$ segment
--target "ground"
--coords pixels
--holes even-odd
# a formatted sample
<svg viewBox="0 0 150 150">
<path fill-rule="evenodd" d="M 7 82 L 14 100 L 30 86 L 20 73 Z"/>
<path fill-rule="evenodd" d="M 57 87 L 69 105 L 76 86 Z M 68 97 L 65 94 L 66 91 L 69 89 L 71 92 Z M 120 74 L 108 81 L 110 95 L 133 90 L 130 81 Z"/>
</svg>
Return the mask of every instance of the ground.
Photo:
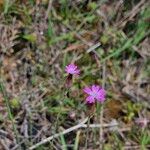
<svg viewBox="0 0 150 150">
<path fill-rule="evenodd" d="M 131 150 L 135 149 L 144 150 L 150 149 L 150 127 L 149 123 L 150 119 L 150 42 L 150 4 L 148 0 L 63 0 L 0 0 L 0 103 L 0 150 L 28 149 L 45 150 L 55 149 L 60 150 L 82 150 L 86 149 L 91 150 Z M 94 84 L 100 85 L 106 92 L 106 100 L 102 103 L 97 103 L 90 105 L 86 104 L 85 100 L 87 95 L 83 91 L 84 87 L 93 85 Z M 76 64 L 80 70 L 80 75 L 71 77 L 68 86 L 68 75 L 65 71 L 65 66 L 71 63 Z"/>
</svg>

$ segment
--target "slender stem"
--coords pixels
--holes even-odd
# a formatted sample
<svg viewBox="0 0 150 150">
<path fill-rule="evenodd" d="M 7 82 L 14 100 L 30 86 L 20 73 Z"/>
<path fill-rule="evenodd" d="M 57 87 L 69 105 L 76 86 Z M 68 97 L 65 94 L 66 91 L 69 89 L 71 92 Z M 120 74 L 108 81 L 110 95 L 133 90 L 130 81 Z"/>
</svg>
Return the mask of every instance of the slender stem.
<svg viewBox="0 0 150 150">
<path fill-rule="evenodd" d="M 60 106 L 60 110 L 57 115 L 56 121 L 54 125 L 54 127 L 55 131 L 56 131 L 60 117 L 62 111 L 61 110 L 62 106 Z M 63 92 L 63 94 L 62 103 L 65 97 L 65 90 L 63 90 L 62 94 Z M 53 139 L 52 142 L 53 144 Z M 67 90 L 67 92 L 68 92 L 68 91 Z"/>
<path fill-rule="evenodd" d="M 4 14 L 7 14 L 10 4 L 10 0 L 5 0 L 4 3 Z"/>
<path fill-rule="evenodd" d="M 76 138 L 73 150 L 78 150 L 79 143 L 80 137 L 81 130 L 80 132 L 80 130 L 78 131 L 77 132 Z"/>
<path fill-rule="evenodd" d="M 103 78 L 102 87 L 105 88 L 106 74 L 105 75 L 106 71 L 106 66 L 104 61 L 103 66 Z M 101 125 L 100 132 L 100 149 L 103 149 L 103 128 Z M 102 104 L 101 108 L 100 112 L 101 110 L 100 115 L 100 124 L 103 125 L 103 106 Z"/>
<path fill-rule="evenodd" d="M 86 134 L 86 138 L 85 149 L 88 149 L 88 145 L 89 133 L 89 127 L 90 121 L 90 117 L 88 117 L 87 126 Z"/>
<path fill-rule="evenodd" d="M 4 88 L 4 86 L 1 80 L 0 82 L 0 91 L 2 94 L 4 98 L 5 103 L 7 108 L 9 119 L 11 120 L 13 127 L 13 128 L 16 138 L 17 143 L 19 143 L 18 132 L 14 122 L 13 117 L 10 106 L 9 107 L 9 103 L 6 91 Z"/>
</svg>

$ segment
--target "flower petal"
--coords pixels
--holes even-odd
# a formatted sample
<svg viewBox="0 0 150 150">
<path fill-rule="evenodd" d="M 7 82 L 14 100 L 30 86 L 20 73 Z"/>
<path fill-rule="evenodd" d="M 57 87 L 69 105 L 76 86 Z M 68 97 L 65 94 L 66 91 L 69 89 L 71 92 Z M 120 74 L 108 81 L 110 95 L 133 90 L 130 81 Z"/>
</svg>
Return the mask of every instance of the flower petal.
<svg viewBox="0 0 150 150">
<path fill-rule="evenodd" d="M 96 87 L 95 85 L 95 90 L 98 92 L 100 90 L 100 86 L 98 84 Z"/>
<path fill-rule="evenodd" d="M 105 99 L 106 93 L 104 89 L 100 89 L 97 96 L 96 95 L 96 99 L 100 102 L 103 102 Z"/>
<path fill-rule="evenodd" d="M 76 69 L 76 66 L 74 64 L 70 64 L 69 67 L 75 69 Z"/>
<path fill-rule="evenodd" d="M 77 69 L 77 66 L 74 65 L 74 69 Z"/>
<path fill-rule="evenodd" d="M 100 88 L 100 86 L 96 85 L 92 85 L 92 91 L 94 92 L 98 92 Z"/>
<path fill-rule="evenodd" d="M 89 96 L 86 98 L 86 102 L 89 103 L 94 103 L 95 101 L 94 97 L 93 96 Z"/>
<path fill-rule="evenodd" d="M 105 97 L 100 97 L 95 99 L 98 100 L 96 101 L 103 103 L 105 101 Z"/>
<path fill-rule="evenodd" d="M 80 70 L 78 69 L 77 68 L 74 72 L 76 73 L 74 74 L 80 74 Z"/>
<path fill-rule="evenodd" d="M 85 93 L 90 94 L 91 94 L 92 91 L 91 90 L 89 87 L 85 87 L 83 90 Z"/>
<path fill-rule="evenodd" d="M 92 91 L 95 91 L 95 85 L 92 85 Z"/>
<path fill-rule="evenodd" d="M 80 71 L 76 65 L 74 64 L 70 64 L 68 65 L 67 65 L 65 69 L 66 73 L 74 75 L 79 75 Z"/>
</svg>

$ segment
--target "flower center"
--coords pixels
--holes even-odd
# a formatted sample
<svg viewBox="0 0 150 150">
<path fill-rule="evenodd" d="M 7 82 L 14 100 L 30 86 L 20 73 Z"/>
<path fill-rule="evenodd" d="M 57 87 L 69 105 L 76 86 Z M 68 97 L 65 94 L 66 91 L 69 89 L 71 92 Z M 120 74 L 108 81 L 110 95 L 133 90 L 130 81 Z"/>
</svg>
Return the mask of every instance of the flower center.
<svg viewBox="0 0 150 150">
<path fill-rule="evenodd" d="M 93 92 L 92 91 L 91 96 L 96 97 L 97 97 L 97 92 Z"/>
<path fill-rule="evenodd" d="M 74 71 L 75 69 L 74 68 L 70 68 L 70 71 Z"/>
</svg>

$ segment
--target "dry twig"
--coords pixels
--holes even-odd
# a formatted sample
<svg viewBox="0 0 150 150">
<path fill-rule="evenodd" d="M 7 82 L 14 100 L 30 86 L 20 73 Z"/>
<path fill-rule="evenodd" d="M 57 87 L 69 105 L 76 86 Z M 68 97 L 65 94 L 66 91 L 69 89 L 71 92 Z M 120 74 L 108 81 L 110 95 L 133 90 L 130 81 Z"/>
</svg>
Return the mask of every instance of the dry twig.
<svg viewBox="0 0 150 150">
<path fill-rule="evenodd" d="M 89 125 L 85 124 L 88 120 L 88 118 L 85 118 L 82 122 L 77 125 L 74 126 L 61 132 L 51 136 L 32 146 L 28 149 L 31 150 L 32 150 L 38 147 L 39 146 L 44 144 L 52 140 L 53 139 L 65 134 L 69 133 L 80 128 L 88 128 L 86 127 L 94 128 L 99 127 L 97 128 L 106 127 L 117 126 L 118 124 L 117 123 L 111 124 L 113 123 L 107 124 L 102 124 L 104 125 L 98 124 L 93 124 Z"/>
</svg>

